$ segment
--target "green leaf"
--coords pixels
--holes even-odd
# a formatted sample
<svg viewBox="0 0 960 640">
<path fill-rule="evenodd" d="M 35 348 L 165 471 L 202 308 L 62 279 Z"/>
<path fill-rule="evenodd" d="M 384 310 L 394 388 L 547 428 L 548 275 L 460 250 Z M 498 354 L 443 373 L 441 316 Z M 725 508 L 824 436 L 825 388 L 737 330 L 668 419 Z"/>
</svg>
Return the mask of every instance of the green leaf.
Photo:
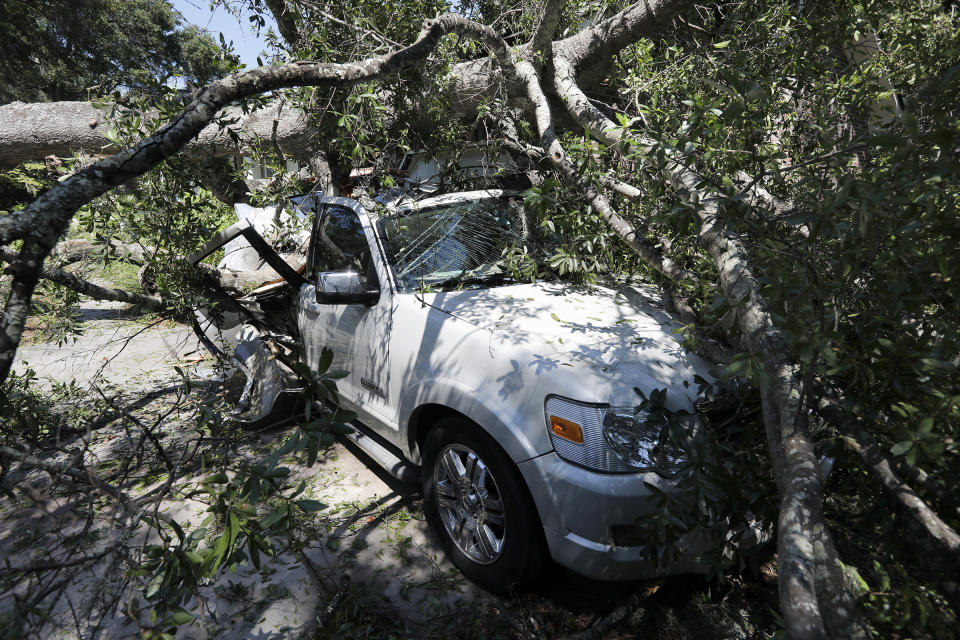
<svg viewBox="0 0 960 640">
<path fill-rule="evenodd" d="M 307 512 L 313 512 L 325 509 L 327 505 L 317 500 L 305 499 L 295 501 L 295 504 L 303 510 Z"/>
<path fill-rule="evenodd" d="M 177 626 L 189 623 L 194 620 L 194 616 L 182 608 L 176 607 L 171 609 L 171 613 L 166 617 L 162 626 Z"/>
<path fill-rule="evenodd" d="M 731 41 L 730 40 L 726 40 L 718 43 L 716 43 L 712 46 L 717 49 L 724 49 L 728 47 Z"/>
<path fill-rule="evenodd" d="M 913 445 L 913 441 L 901 441 L 893 446 L 891 449 L 891 454 L 895 456 L 901 455 L 908 451 Z"/>
<path fill-rule="evenodd" d="M 258 547 L 256 543 L 255 537 L 251 535 L 248 538 L 248 553 L 252 563 L 257 570 L 261 569 L 260 568 L 260 556 Z"/>
<path fill-rule="evenodd" d="M 287 505 L 283 505 L 260 520 L 259 527 L 262 530 L 268 530 L 289 516 L 289 509 Z"/>
<path fill-rule="evenodd" d="M 357 414 L 352 411 L 340 408 L 337 409 L 331 419 L 334 422 L 338 422 L 347 423 L 351 422 L 357 418 Z"/>
<path fill-rule="evenodd" d="M 143 593 L 144 597 L 148 600 L 152 600 L 158 593 L 163 583 L 164 574 L 160 573 L 152 579 L 146 588 Z"/>
<path fill-rule="evenodd" d="M 920 361 L 923 366 L 924 370 L 930 371 L 938 369 L 942 370 L 951 371 L 955 369 L 956 367 L 950 363 L 945 361 L 931 358 L 921 358 Z"/>
<path fill-rule="evenodd" d="M 333 361 L 334 355 L 333 351 L 328 347 L 324 347 L 321 353 L 317 366 L 317 371 L 323 373 L 327 371 Z"/>
<path fill-rule="evenodd" d="M 202 480 L 202 483 L 207 484 L 224 484 L 229 482 L 229 478 L 224 472 L 220 472 L 215 474 L 208 476 Z"/>
<path fill-rule="evenodd" d="M 289 496 L 291 500 L 292 499 L 301 494 L 305 490 L 306 486 L 306 481 L 301 481 L 294 493 Z"/>
<path fill-rule="evenodd" d="M 877 340 L 878 344 L 882 346 L 885 349 L 891 351 L 895 351 L 896 348 L 894 343 L 890 340 L 886 338 L 878 338 Z"/>
<path fill-rule="evenodd" d="M 241 524 L 236 514 L 231 511 L 229 519 L 230 526 L 229 527 L 229 540 L 227 548 L 228 552 L 233 549 L 235 543 L 241 532 Z"/>
</svg>

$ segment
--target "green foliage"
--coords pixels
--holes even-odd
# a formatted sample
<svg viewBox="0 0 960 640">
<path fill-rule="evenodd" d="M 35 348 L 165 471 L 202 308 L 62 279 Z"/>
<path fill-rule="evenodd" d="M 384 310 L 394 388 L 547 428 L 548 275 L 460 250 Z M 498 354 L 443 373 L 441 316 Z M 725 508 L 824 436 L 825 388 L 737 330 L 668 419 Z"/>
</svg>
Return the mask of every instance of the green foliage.
<svg viewBox="0 0 960 640">
<path fill-rule="evenodd" d="M 0 76 L 5 80 L 0 87 L 0 104 L 12 101 L 83 100 L 112 93 L 116 90 L 153 91 L 154 86 L 162 85 L 179 70 L 189 82 L 201 84 L 230 72 L 237 60 L 223 53 L 210 38 L 193 27 L 179 29 L 179 17 L 166 0 L 45 0 L 37 3 L 3 0 L 0 5 L 4 19 L 0 25 Z"/>
<path fill-rule="evenodd" d="M 82 297 L 72 289 L 47 281 L 40 281 L 32 301 L 31 318 L 38 332 L 37 339 L 43 342 L 55 342 L 59 345 L 63 345 L 69 340 L 75 340 L 82 334 L 83 328 L 82 318 L 79 313 L 79 303 Z"/>
<path fill-rule="evenodd" d="M 666 569 L 674 565 L 692 544 L 698 547 L 698 561 L 705 567 L 709 577 L 722 580 L 727 574 L 748 571 L 755 574 L 769 555 L 769 544 L 776 521 L 777 508 L 776 487 L 767 457 L 758 393 L 740 379 L 731 379 L 714 385 L 697 376 L 701 399 L 696 411 L 704 423 L 694 431 L 690 430 L 689 413 L 669 411 L 665 405 L 668 389 L 655 390 L 648 397 L 636 389 L 641 398 L 637 408 L 649 413 L 648 423 L 661 430 L 660 437 L 687 452 L 674 477 L 675 485 L 671 491 L 664 492 L 654 484 L 646 484 L 653 494 L 656 507 L 650 515 L 634 523 L 636 539 L 644 541 L 649 560 Z"/>
<path fill-rule="evenodd" d="M 207 504 L 206 517 L 197 528 L 187 531 L 175 520 L 147 514 L 142 518 L 159 535 L 159 541 L 144 548 L 143 559 L 131 574 L 144 579 L 143 604 L 136 599 L 127 606 L 126 614 L 141 627 L 144 637 L 162 637 L 193 621 L 194 617 L 185 608 L 203 584 L 239 564 L 248 563 L 260 570 L 262 557 L 276 554 L 278 540 L 299 520 L 327 507 L 321 501 L 303 496 L 308 484 L 304 480 L 294 484 L 290 479 L 290 468 L 282 465 L 284 460 L 293 457 L 309 468 L 315 464 L 320 450 L 333 444 L 335 435 L 347 433 L 355 414 L 339 409 L 318 415 L 311 410 L 314 401 L 336 402 L 337 396 L 336 380 L 346 376 L 346 372 L 329 370 L 333 352 L 324 348 L 315 374 L 304 366 L 297 367 L 304 387 L 305 417 L 295 432 L 259 460 L 247 462 L 210 454 L 205 456 L 201 479 L 178 488 L 182 498 Z M 201 423 L 201 429 L 219 429 L 217 425 Z"/>
<path fill-rule="evenodd" d="M 143 176 L 91 202 L 77 212 L 76 221 L 78 230 L 106 246 L 110 240 L 139 244 L 147 249 L 145 271 L 179 312 L 186 313 L 202 301 L 203 291 L 197 288 L 197 272 L 185 263 L 184 257 L 197 249 L 213 235 L 237 220 L 234 211 L 203 186 L 203 174 L 197 166 L 209 160 L 198 153 L 187 152 L 172 158 Z M 121 109 L 110 108 L 107 114 L 113 119 L 114 135 L 120 144 L 129 144 L 141 138 L 143 128 L 171 118 L 184 107 L 176 90 L 156 88 L 160 93 L 153 96 L 126 96 L 121 102 Z M 122 275 L 118 286 L 132 285 L 130 268 L 106 266 L 118 260 L 105 252 L 95 257 L 108 271 L 105 275 Z M 158 110 L 156 118 L 146 123 L 141 115 L 149 108 Z M 279 181 L 272 188 L 271 197 L 277 198 L 284 182 Z M 233 122 L 220 122 L 228 131 Z"/>
<path fill-rule="evenodd" d="M 52 177 L 44 164 L 39 162 L 27 162 L 9 171 L 0 173 L 0 211 L 7 211 L 15 209 L 32 200 L 42 191 L 48 188 L 55 182 L 56 170 Z"/>
<path fill-rule="evenodd" d="M 548 178 L 541 185 L 533 187 L 524 193 L 524 203 L 540 228 L 538 243 L 542 249 L 550 253 L 543 257 L 542 270 L 570 280 L 584 282 L 594 281 L 598 274 L 608 271 L 614 259 L 611 247 L 611 233 L 599 214 L 584 206 L 573 190 L 552 178 Z"/>
<path fill-rule="evenodd" d="M 0 443 L 16 443 L 25 441 L 37 445 L 52 437 L 59 436 L 63 430 L 82 430 L 85 422 L 95 417 L 105 409 L 99 402 L 89 403 L 89 393 L 74 381 L 67 383 L 51 383 L 49 388 L 43 389 L 37 381 L 36 371 L 28 367 L 22 374 L 12 370 L 0 389 L 0 413 L 4 418 L 0 432 Z"/>
</svg>

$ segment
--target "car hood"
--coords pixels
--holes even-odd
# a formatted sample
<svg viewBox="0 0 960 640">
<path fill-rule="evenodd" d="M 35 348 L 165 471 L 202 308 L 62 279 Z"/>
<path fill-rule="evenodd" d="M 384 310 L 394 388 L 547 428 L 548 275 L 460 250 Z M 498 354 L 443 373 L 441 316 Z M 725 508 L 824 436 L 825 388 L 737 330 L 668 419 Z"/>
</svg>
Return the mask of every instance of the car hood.
<svg viewBox="0 0 960 640">
<path fill-rule="evenodd" d="M 491 288 L 421 294 L 422 302 L 491 333 L 490 353 L 514 360 L 518 366 L 529 367 L 541 378 L 550 378 L 545 391 L 588 402 L 636 404 L 638 397 L 633 390 L 635 386 L 647 393 L 656 388 L 667 388 L 680 393 L 668 393 L 668 407 L 688 409 L 696 397 L 695 375 L 711 380 L 708 363 L 685 351 L 676 332 L 682 325 L 664 309 L 659 295 L 653 289 L 633 287 L 611 288 L 539 282 Z"/>
</svg>

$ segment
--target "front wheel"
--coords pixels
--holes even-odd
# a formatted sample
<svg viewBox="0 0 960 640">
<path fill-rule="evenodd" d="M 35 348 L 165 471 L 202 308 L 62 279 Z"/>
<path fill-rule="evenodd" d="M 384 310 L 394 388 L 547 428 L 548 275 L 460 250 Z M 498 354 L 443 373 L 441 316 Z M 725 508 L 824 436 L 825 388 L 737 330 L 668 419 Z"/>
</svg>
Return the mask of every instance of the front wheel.
<svg viewBox="0 0 960 640">
<path fill-rule="evenodd" d="M 485 433 L 465 419 L 451 417 L 442 420 L 429 433 L 424 444 L 424 462 L 422 476 L 425 514 L 447 555 L 464 575 L 489 591 L 503 593 L 527 585 L 538 575 L 543 565 L 543 534 L 536 512 L 519 472 L 499 446 Z"/>
</svg>

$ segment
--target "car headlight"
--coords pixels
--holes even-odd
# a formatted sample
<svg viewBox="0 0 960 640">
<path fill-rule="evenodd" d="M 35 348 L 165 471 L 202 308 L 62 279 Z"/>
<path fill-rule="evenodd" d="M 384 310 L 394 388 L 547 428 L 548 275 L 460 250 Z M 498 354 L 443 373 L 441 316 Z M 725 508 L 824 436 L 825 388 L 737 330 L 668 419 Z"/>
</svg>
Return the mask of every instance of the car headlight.
<svg viewBox="0 0 960 640">
<path fill-rule="evenodd" d="M 561 458 L 588 468 L 609 473 L 634 473 L 640 471 L 654 471 L 664 475 L 672 475 L 685 458 L 684 450 L 662 435 L 662 423 L 651 420 L 648 412 L 630 407 L 616 407 L 578 402 L 556 396 L 549 396 L 546 401 L 545 410 L 547 424 L 555 451 Z"/>
</svg>

